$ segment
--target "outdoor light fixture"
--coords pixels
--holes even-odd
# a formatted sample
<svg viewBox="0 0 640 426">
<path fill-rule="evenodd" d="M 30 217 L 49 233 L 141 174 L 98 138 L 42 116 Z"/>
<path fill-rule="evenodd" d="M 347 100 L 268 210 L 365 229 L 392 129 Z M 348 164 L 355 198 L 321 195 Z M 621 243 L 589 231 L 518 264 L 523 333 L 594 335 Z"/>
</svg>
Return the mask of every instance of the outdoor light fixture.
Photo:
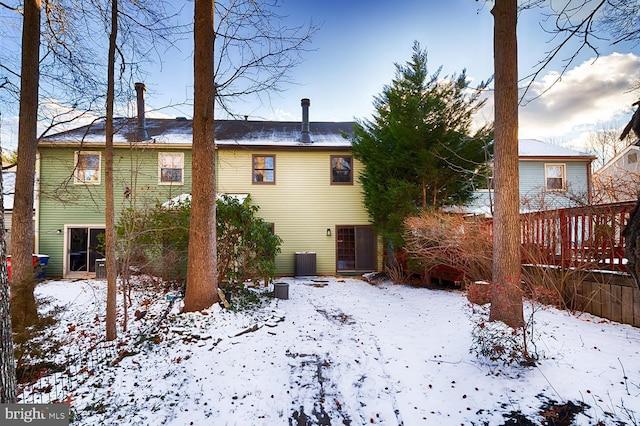
<svg viewBox="0 0 640 426">
<path fill-rule="evenodd" d="M 63 233 L 62 232 L 62 229 L 57 229 L 56 233 L 59 234 Z"/>
<path fill-rule="evenodd" d="M 327 236 L 331 236 L 332 234 L 331 229 L 329 228 L 327 228 L 326 233 Z"/>
</svg>

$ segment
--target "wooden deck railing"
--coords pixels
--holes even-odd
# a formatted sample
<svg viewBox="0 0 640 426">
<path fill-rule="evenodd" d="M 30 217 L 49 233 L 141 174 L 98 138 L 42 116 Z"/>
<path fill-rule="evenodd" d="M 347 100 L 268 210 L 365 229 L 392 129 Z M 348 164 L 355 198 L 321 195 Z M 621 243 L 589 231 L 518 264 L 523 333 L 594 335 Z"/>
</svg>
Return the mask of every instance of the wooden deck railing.
<svg viewBox="0 0 640 426">
<path fill-rule="evenodd" d="M 636 201 L 628 202 L 551 210 L 521 214 L 522 259 L 524 264 L 543 264 L 586 269 L 596 269 L 626 271 L 623 231 L 630 214 L 636 205 Z"/>
</svg>

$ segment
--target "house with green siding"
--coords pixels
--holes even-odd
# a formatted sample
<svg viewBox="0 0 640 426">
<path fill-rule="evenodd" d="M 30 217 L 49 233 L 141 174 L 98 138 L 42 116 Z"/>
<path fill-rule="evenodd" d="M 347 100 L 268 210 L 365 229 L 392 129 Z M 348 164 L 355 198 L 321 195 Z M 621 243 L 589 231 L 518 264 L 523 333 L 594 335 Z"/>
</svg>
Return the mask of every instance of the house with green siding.
<svg viewBox="0 0 640 426">
<path fill-rule="evenodd" d="M 258 215 L 271 224 L 274 232 L 284 240 L 276 262 L 278 275 L 319 275 L 352 274 L 379 270 L 382 262 L 378 241 L 363 204 L 363 194 L 357 178 L 362 166 L 351 154 L 352 122 L 309 122 L 309 99 L 302 99 L 302 122 L 235 120 L 216 120 L 215 155 L 216 190 L 218 194 L 250 195 L 253 204 L 259 207 Z M 96 260 L 104 257 L 99 248 L 105 225 L 104 151 L 105 145 L 104 121 L 99 122 L 43 138 L 39 145 L 37 165 L 36 252 L 49 255 L 47 275 L 54 277 L 85 277 L 95 274 Z M 192 121 L 184 118 L 164 119 L 146 119 L 139 109 L 138 117 L 116 119 L 114 141 L 114 185 L 116 214 L 127 208 L 145 208 L 190 193 L 192 178 L 191 163 Z"/>
</svg>

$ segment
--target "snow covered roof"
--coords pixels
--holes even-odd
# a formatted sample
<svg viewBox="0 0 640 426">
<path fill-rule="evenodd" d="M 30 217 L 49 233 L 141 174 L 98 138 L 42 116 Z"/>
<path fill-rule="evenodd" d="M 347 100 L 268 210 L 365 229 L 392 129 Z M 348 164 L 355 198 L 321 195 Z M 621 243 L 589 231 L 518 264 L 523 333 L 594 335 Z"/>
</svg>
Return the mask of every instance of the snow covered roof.
<svg viewBox="0 0 640 426">
<path fill-rule="evenodd" d="M 261 121 L 245 120 L 216 120 L 215 138 L 217 146 L 231 146 L 235 145 L 250 146 L 300 146 L 351 147 L 350 137 L 353 133 L 353 122 L 310 122 L 309 127 L 311 142 L 307 143 L 300 142 L 302 122 Z M 181 118 L 169 119 L 147 118 L 146 123 L 146 129 L 150 140 L 140 142 L 155 144 L 186 145 L 190 146 L 192 142 L 192 120 Z M 105 144 L 105 132 L 104 119 L 92 124 L 42 138 L 41 144 L 49 146 L 66 143 L 90 143 Z M 137 128 L 137 118 L 116 118 L 114 122 L 114 144 L 136 142 Z"/>
<path fill-rule="evenodd" d="M 553 157 L 582 157 L 586 160 L 595 158 L 592 154 L 574 150 L 567 148 L 533 139 L 519 139 L 518 144 L 518 153 L 519 157 L 546 157 L 544 158 Z"/>
<path fill-rule="evenodd" d="M 179 205 L 184 202 L 191 200 L 191 194 L 183 193 L 163 203 L 161 207 L 167 208 L 171 208 Z M 235 198 L 241 205 L 250 194 L 243 193 L 235 194 L 231 193 L 227 194 L 221 193 L 216 193 L 216 200 L 220 200 L 226 196 L 231 198 Z"/>
</svg>

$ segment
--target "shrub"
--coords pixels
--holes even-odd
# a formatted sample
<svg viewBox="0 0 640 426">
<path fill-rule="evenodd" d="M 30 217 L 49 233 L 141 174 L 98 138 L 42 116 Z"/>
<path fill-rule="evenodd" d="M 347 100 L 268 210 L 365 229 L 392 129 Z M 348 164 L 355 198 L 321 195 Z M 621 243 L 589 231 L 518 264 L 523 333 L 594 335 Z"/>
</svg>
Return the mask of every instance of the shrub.
<svg viewBox="0 0 640 426">
<path fill-rule="evenodd" d="M 178 280 L 185 275 L 191 209 L 190 200 L 186 199 L 173 203 L 169 206 L 157 203 L 155 207 L 147 210 L 128 209 L 123 212 L 117 226 L 118 242 L 118 256 L 126 272 L 133 268 L 152 275 L 157 275 L 166 280 Z M 275 275 L 275 256 L 280 252 L 281 238 L 273 234 L 271 225 L 255 215 L 260 208 L 251 204 L 250 196 L 241 203 L 236 197 L 222 196 L 217 202 L 216 208 L 217 254 L 218 282 L 238 283 L 251 279 L 263 279 L 267 280 Z"/>
<path fill-rule="evenodd" d="M 235 197 L 224 196 L 217 203 L 218 276 L 219 282 L 239 283 L 249 280 L 265 279 L 265 283 L 275 275 L 275 257 L 280 252 L 281 238 L 273 233 L 273 225 L 256 216 L 259 208 L 251 204 L 249 196 L 242 203 Z"/>
<path fill-rule="evenodd" d="M 505 365 L 534 366 L 538 357 L 537 353 L 531 353 L 528 347 L 533 343 L 533 317 L 531 322 L 520 328 L 514 329 L 499 321 L 490 321 L 488 308 L 475 306 L 472 315 L 473 328 L 472 333 L 472 344 L 469 351 L 478 358 L 495 365 Z"/>
<path fill-rule="evenodd" d="M 492 237 L 486 221 L 482 218 L 468 217 L 432 211 L 426 211 L 417 216 L 410 217 L 405 220 L 405 231 L 404 236 L 406 244 L 405 248 L 416 262 L 428 272 L 438 265 L 446 265 L 464 273 L 466 281 L 490 281 L 492 270 Z"/>
</svg>

